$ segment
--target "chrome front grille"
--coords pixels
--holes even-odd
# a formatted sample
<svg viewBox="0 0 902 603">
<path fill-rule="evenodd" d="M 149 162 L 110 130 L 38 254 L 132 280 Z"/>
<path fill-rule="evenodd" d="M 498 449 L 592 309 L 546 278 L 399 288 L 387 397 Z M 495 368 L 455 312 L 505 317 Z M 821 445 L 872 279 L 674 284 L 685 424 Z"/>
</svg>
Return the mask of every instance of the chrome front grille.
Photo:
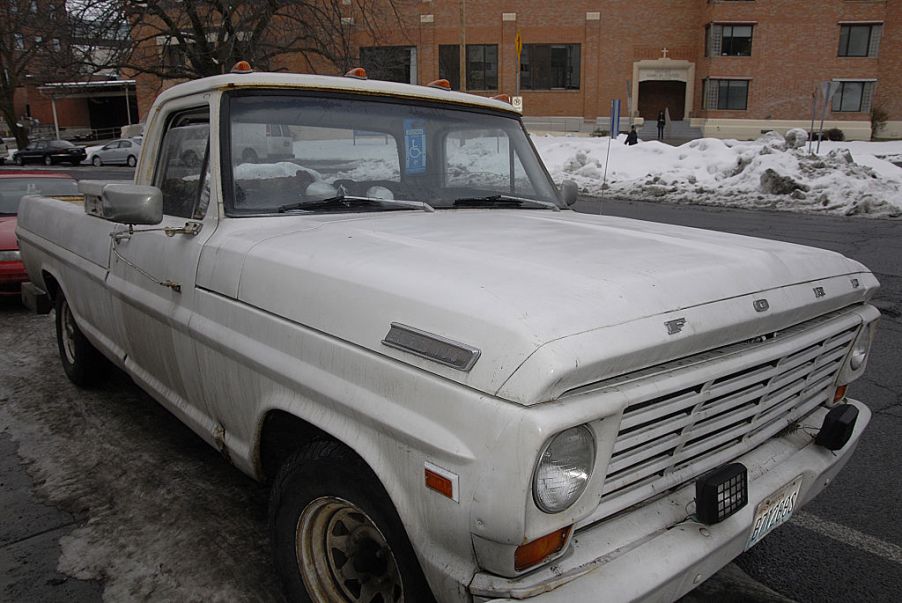
<svg viewBox="0 0 902 603">
<path fill-rule="evenodd" d="M 687 359 L 606 385 L 603 390 L 614 391 L 630 400 L 625 409 L 606 475 L 600 507 L 593 517 L 607 516 L 674 488 L 725 462 L 735 459 L 804 417 L 820 405 L 832 399 L 836 376 L 859 328 L 860 317 L 846 314 L 827 317 L 792 328 L 765 342 L 733 346 Z"/>
</svg>

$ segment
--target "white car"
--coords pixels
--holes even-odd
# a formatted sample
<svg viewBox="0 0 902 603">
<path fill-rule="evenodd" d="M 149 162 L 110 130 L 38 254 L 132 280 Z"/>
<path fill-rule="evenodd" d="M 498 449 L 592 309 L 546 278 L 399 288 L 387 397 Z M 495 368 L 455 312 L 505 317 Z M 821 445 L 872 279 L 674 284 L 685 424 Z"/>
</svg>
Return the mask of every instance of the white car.
<svg viewBox="0 0 902 603">
<path fill-rule="evenodd" d="M 133 138 L 131 139 L 117 139 L 92 150 L 89 154 L 88 160 L 96 167 L 107 165 L 126 165 L 130 167 L 137 165 L 137 161 L 141 151 L 141 144 Z"/>
<path fill-rule="evenodd" d="M 269 540 L 289 599 L 306 601 L 483 602 L 509 598 L 540 602 L 675 600 L 755 544 L 821 491 L 848 461 L 871 417 L 866 405 L 847 397 L 847 387 L 864 372 L 879 312 L 869 302 L 879 284 L 867 267 L 833 252 L 767 240 L 573 211 L 575 185 L 556 190 L 511 104 L 442 88 L 355 79 L 264 73 L 227 74 L 180 84 L 162 93 L 152 107 L 134 184 L 82 181 L 85 206 L 28 196 L 21 205 L 17 234 L 30 282 L 23 293 L 32 308 L 53 299 L 61 365 L 74 384 L 86 385 L 104 377 L 113 362 L 240 470 L 272 485 Z M 290 158 L 253 164 L 236 151 L 235 132 L 277 123 L 296 136 Z"/>
</svg>

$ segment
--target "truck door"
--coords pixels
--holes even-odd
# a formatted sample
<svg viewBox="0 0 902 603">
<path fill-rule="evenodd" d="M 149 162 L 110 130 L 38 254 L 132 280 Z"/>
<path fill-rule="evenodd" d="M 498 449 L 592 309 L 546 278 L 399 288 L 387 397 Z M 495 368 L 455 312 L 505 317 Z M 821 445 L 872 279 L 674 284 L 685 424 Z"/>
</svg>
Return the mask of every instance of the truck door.
<svg viewBox="0 0 902 603">
<path fill-rule="evenodd" d="M 155 162 L 151 183 L 162 190 L 164 219 L 158 228 L 135 228 L 131 235 L 126 227 L 120 226 L 114 235 L 110 260 L 109 286 L 113 294 L 115 310 L 126 339 L 126 366 L 139 383 L 198 433 L 209 439 L 213 426 L 205 407 L 199 382 L 193 343 L 188 334 L 189 322 L 194 312 L 196 271 L 202 247 L 217 226 L 218 211 L 207 211 L 211 196 L 210 110 L 205 105 L 172 112 L 164 118 L 165 127 L 162 136 L 155 136 L 158 152 Z M 142 163 L 137 181 L 146 173 Z"/>
</svg>

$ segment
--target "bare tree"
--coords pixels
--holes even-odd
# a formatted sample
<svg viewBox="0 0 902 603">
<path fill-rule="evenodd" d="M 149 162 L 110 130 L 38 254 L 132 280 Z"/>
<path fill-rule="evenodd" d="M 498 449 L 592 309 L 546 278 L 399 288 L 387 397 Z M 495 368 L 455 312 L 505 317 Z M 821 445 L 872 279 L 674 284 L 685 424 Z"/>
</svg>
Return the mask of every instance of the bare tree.
<svg viewBox="0 0 902 603">
<path fill-rule="evenodd" d="M 119 61 L 122 68 L 133 73 L 151 74 L 158 77 L 191 79 L 225 73 L 239 60 L 248 60 L 256 69 L 273 70 L 288 55 L 304 57 L 311 72 L 325 68 L 332 72 L 349 68 L 358 60 L 351 37 L 379 38 L 379 29 L 392 22 L 396 32 L 401 22 L 396 6 L 412 0 L 357 0 L 352 7 L 339 0 L 195 0 L 191 2 L 170 0 L 126 0 L 123 4 L 130 30 L 131 46 L 123 49 Z"/>
</svg>

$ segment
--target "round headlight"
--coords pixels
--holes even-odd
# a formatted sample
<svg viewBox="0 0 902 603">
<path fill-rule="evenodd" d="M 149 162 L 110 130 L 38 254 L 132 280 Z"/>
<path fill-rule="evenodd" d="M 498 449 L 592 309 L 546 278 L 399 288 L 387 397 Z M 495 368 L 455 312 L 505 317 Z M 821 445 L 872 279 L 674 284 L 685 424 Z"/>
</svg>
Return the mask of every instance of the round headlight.
<svg viewBox="0 0 902 603">
<path fill-rule="evenodd" d="M 533 493 L 536 505 L 545 513 L 557 513 L 570 507 L 584 491 L 594 468 L 595 454 L 595 441 L 591 430 L 584 425 L 568 429 L 553 437 L 543 448 L 534 474 Z"/>
<path fill-rule="evenodd" d="M 849 360 L 849 366 L 853 371 L 857 371 L 864 365 L 868 355 L 871 341 L 870 334 L 870 328 L 864 327 L 855 342 L 852 349 Z"/>
</svg>

